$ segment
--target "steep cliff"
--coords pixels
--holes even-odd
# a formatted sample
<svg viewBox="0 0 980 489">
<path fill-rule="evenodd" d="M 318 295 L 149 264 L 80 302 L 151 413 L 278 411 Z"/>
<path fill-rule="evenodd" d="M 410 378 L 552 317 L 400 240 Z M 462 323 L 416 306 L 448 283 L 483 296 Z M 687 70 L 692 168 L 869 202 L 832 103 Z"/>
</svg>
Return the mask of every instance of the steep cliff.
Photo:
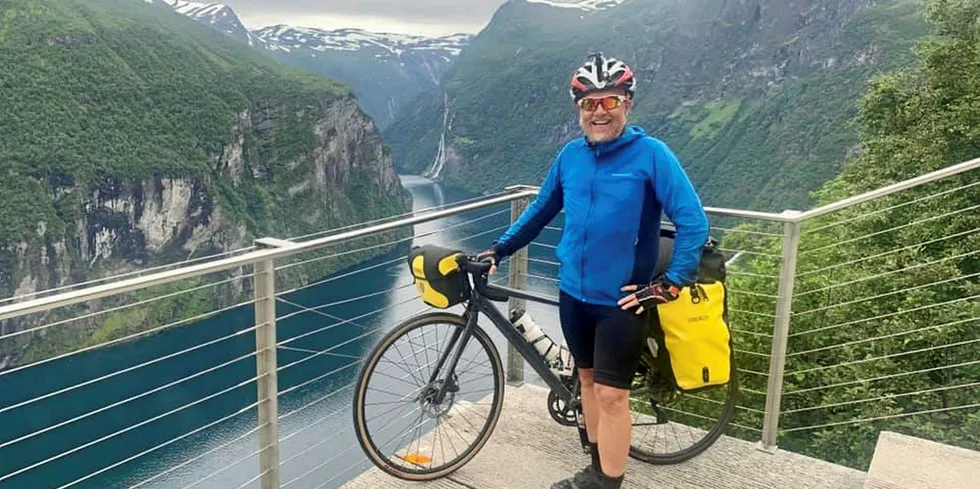
<svg viewBox="0 0 980 489">
<path fill-rule="evenodd" d="M 857 135 L 847 121 L 856 114 L 856 100 L 871 76 L 912 62 L 911 45 L 926 32 L 919 4 L 912 0 L 792 0 L 630 0 L 621 2 L 510 0 L 499 8 L 488 25 L 463 52 L 441 87 L 409 104 L 384 131 L 401 171 L 420 173 L 441 166 L 440 179 L 478 191 L 494 191 L 513 183 L 539 184 L 562 144 L 581 135 L 567 90 L 571 73 L 590 53 L 601 51 L 629 62 L 638 77 L 637 98 L 631 118 L 675 149 L 706 201 L 714 205 L 778 210 L 809 205 L 809 193 L 836 173 L 847 154 L 856 147 Z"/>
<path fill-rule="evenodd" d="M 0 297 L 16 296 L 137 269 L 247 247 L 259 236 L 294 237 L 406 212 L 411 200 L 399 181 L 373 121 L 361 111 L 352 93 L 327 80 L 287 69 L 190 20 L 175 16 L 161 22 L 155 6 L 129 0 L 12 0 L 0 19 L 0 169 L 5 177 L 0 186 Z M 152 313 L 175 308 L 164 301 L 120 323 L 111 316 L 0 342 L 0 367 L 160 323 Z M 248 291 L 240 281 L 218 291 L 204 291 L 210 302 L 198 306 L 210 311 Z M 351 262 L 351 257 L 304 266 L 303 276 L 322 275 Z M 0 332 L 7 333 L 53 320 L 65 311 L 57 311 L 48 317 L 0 324 Z"/>
</svg>

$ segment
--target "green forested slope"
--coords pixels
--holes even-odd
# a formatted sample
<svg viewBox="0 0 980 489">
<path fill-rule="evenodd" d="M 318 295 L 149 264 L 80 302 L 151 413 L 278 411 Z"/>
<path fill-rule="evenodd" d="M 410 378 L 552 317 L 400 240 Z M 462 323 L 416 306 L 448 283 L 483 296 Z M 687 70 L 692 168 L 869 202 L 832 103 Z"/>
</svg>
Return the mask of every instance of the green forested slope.
<svg viewBox="0 0 980 489">
<path fill-rule="evenodd" d="M 35 216 L 23 213 L 24 208 L 70 220 L 78 202 L 45 198 L 41 186 L 94 186 L 100 178 L 204 177 L 212 171 L 211 163 L 230 141 L 237 115 L 247 109 L 261 109 L 263 103 L 286 104 L 290 109 L 274 130 L 250 134 L 251 156 L 275 170 L 293 159 L 308 157 L 315 144 L 313 109 L 349 94 L 340 85 L 297 69 L 291 69 L 178 15 L 160 15 L 152 6 L 130 0 L 9 0 L 0 11 L 0 141 L 0 164 L 7 176 L 0 205 L 7 212 L 0 224 L 0 242 L 17 242 L 34 231 Z M 213 192 L 231 208 L 248 213 L 266 211 L 274 203 L 255 201 L 268 197 L 243 191 L 223 192 L 217 183 Z M 49 219 L 48 232 L 57 233 L 60 219 Z"/>
<path fill-rule="evenodd" d="M 782 409 L 780 447 L 866 470 L 880 430 L 891 430 L 972 449 L 980 449 L 980 334 L 980 211 L 980 172 L 975 170 L 825 216 L 804 224 L 797 272 Z M 980 157 L 980 0 L 928 0 L 928 14 L 938 38 L 921 44 L 919 65 L 877 78 L 863 97 L 856 122 L 861 136 L 861 153 L 848 161 L 841 174 L 818 190 L 818 204 L 826 204 Z M 732 290 L 774 293 L 779 260 L 757 255 L 738 262 L 730 286 Z M 732 326 L 748 333 L 736 334 L 742 351 L 769 352 L 772 318 L 735 311 Z M 779 255 L 779 239 L 733 232 L 726 238 L 725 247 Z M 732 292 L 732 310 L 771 313 L 776 307 L 773 298 Z M 765 392 L 766 378 L 757 374 L 742 374 L 743 406 L 761 409 L 765 397 L 751 391 Z M 767 358 L 743 353 L 738 360 L 743 368 L 757 372 L 768 372 Z M 745 410 L 735 420 L 747 426 L 761 426 L 761 415 Z"/>
<path fill-rule="evenodd" d="M 0 200 L 0 298 L 156 265 L 245 247 L 262 236 L 293 237 L 399 214 L 410 208 L 409 195 L 402 189 L 378 133 L 347 90 L 333 81 L 282 64 L 197 22 L 140 0 L 7 0 L 0 3 Z M 200 313 L 162 301 L 124 318 L 102 317 L 71 329 L 54 328 L 45 336 L 27 335 L 0 345 L 0 365 L 18 355 L 76 347 L 103 337 L 96 330 L 115 321 L 126 325 L 113 336 L 152 326 L 155 314 Z M 220 292 L 204 289 L 196 303 L 214 310 L 245 291 L 227 287 Z M 319 277 L 366 255 L 315 262 L 301 269 L 304 278 Z M 4 325 L 6 331 L 28 327 L 28 323 Z M 371 244 L 384 237 L 377 237 L 357 244 Z M 285 275 L 301 275 L 298 268 Z"/>
<path fill-rule="evenodd" d="M 918 3 L 912 0 L 871 1 L 859 0 L 784 2 L 761 0 L 730 2 L 662 0 L 634 0 L 594 14 L 513 0 L 502 6 L 486 29 L 477 36 L 445 79 L 453 122 L 446 141 L 458 159 L 443 175 L 450 183 L 485 192 L 513 183 L 539 184 L 559 147 L 580 134 L 566 89 L 571 72 L 590 52 L 599 51 L 624 59 L 637 71 L 639 86 L 633 120 L 674 148 L 709 204 L 764 209 L 803 208 L 809 204 L 809 192 L 837 173 L 841 162 L 857 143 L 856 134 L 846 121 L 856 113 L 855 103 L 870 75 L 911 62 L 911 44 L 926 31 Z M 432 163 L 442 129 L 442 93 L 425 95 L 404 110 L 385 134 L 403 171 L 420 172 Z"/>
</svg>

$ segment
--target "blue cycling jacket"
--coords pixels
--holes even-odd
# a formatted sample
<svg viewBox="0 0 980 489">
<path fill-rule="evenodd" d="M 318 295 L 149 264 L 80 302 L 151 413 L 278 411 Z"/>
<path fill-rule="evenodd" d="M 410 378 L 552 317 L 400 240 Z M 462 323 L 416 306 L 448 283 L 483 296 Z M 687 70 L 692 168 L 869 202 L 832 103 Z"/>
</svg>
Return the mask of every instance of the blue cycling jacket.
<svg viewBox="0 0 980 489">
<path fill-rule="evenodd" d="M 584 137 L 571 141 L 560 151 L 549 171 L 536 198 L 519 218 L 492 246 L 501 260 L 529 244 L 563 208 L 565 213 L 562 237 L 556 252 L 560 267 L 558 276 L 561 290 L 581 301 L 601 305 L 614 305 L 627 294 L 620 290 L 624 285 L 650 283 L 657 262 L 661 216 L 664 212 L 677 229 L 672 258 L 665 274 L 667 279 L 676 284 L 685 284 L 693 282 L 709 232 L 708 220 L 696 191 L 672 151 L 661 141 L 647 134 L 639 126 L 629 125 L 621 136 L 614 140 L 598 144 L 588 143 Z"/>
</svg>

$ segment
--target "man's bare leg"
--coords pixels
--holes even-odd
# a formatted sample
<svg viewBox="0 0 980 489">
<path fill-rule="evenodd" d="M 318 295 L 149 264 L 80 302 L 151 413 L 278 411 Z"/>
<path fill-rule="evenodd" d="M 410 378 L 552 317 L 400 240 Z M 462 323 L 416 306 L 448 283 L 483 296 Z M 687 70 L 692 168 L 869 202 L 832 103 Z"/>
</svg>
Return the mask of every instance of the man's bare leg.
<svg viewBox="0 0 980 489">
<path fill-rule="evenodd" d="M 598 434 L 597 438 L 600 454 L 601 466 L 604 474 L 612 478 L 617 478 L 624 475 L 629 452 L 632 424 L 631 414 L 629 406 L 629 390 L 617 388 L 596 383 L 594 387 L 595 401 L 599 409 Z"/>
<path fill-rule="evenodd" d="M 581 397 L 583 413 L 585 420 L 589 443 L 597 443 L 599 426 L 600 409 L 597 403 L 594 390 L 595 386 L 593 378 L 593 369 L 579 369 L 579 375 L 581 386 Z"/>
</svg>

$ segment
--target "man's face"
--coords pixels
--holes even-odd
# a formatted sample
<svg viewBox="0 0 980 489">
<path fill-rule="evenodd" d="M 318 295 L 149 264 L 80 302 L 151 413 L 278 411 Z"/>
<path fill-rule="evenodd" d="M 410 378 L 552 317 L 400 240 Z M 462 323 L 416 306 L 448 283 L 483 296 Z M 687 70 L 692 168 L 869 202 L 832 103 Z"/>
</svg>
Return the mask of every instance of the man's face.
<svg viewBox="0 0 980 489">
<path fill-rule="evenodd" d="M 579 102 L 577 109 L 579 113 L 579 124 L 589 141 L 597 143 L 613 140 L 621 134 L 627 123 L 627 119 L 631 106 L 631 101 L 620 91 L 613 91 L 594 92 L 588 95 Z"/>
</svg>

